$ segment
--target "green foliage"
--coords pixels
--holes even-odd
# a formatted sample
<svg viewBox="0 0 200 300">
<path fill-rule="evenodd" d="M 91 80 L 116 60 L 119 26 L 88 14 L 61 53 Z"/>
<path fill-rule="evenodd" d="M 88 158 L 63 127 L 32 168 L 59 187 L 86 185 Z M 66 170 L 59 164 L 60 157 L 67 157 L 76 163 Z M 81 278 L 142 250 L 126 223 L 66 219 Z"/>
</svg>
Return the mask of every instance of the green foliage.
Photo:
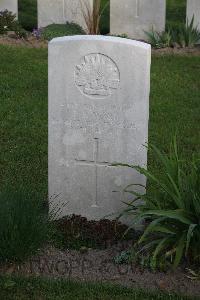
<svg viewBox="0 0 200 300">
<path fill-rule="evenodd" d="M 194 15 L 190 23 L 189 23 L 187 19 L 186 25 L 181 25 L 176 29 L 174 29 L 172 28 L 173 39 L 175 43 L 176 43 L 182 47 L 194 47 L 199 41 L 200 43 L 200 30 L 199 32 L 197 25 L 195 28 L 194 25 Z"/>
<path fill-rule="evenodd" d="M 115 257 L 114 258 L 114 262 L 117 264 L 133 264 L 139 266 L 143 269 L 148 269 L 154 271 L 157 269 L 161 271 L 166 272 L 170 266 L 170 264 L 166 261 L 165 257 L 161 256 L 157 258 L 156 267 L 155 265 L 153 257 L 149 254 L 149 249 L 144 247 L 141 250 L 141 246 L 136 243 L 133 245 L 131 250 L 122 251 L 120 254 Z"/>
<path fill-rule="evenodd" d="M 22 38 L 26 39 L 28 35 L 27 31 L 23 28 L 22 27 L 18 22 L 16 22 L 13 28 L 15 33 L 18 38 Z"/>
<path fill-rule="evenodd" d="M 26 38 L 27 36 L 27 32 L 22 27 L 16 19 L 16 15 L 11 12 L 10 12 L 7 10 L 0 12 L 0 34 L 4 34 L 8 32 L 9 31 L 14 31 L 17 37 L 20 38 Z"/>
<path fill-rule="evenodd" d="M 179 27 L 181 23 L 182 24 L 185 24 L 186 16 L 186 1 L 188 0 L 167 0 L 167 4 L 166 19 L 167 27 L 169 26 L 175 28 Z"/>
<path fill-rule="evenodd" d="M 48 237 L 50 231 L 49 230 L 48 219 L 47 214 L 44 213 L 44 210 L 41 205 L 41 201 L 28 193 L 23 191 L 16 191 L 10 188 L 0 193 L 0 261 L 3 262 L 21 261 L 36 252 L 46 241 Z"/>
<path fill-rule="evenodd" d="M 50 40 L 56 37 L 66 36 L 73 35 L 79 35 L 85 34 L 84 30 L 78 25 L 74 23 L 68 23 L 64 24 L 53 24 L 49 25 L 42 30 L 42 32 L 41 36 L 46 40 Z"/>
<path fill-rule="evenodd" d="M 188 20 L 187 23 L 183 25 L 180 25 L 176 27 L 172 26 L 168 26 L 168 29 L 164 32 L 160 33 L 153 30 L 149 32 L 145 32 L 148 38 L 149 43 L 155 48 L 158 48 L 171 47 L 175 45 L 179 45 L 181 47 L 194 47 L 200 40 L 200 32 L 197 27 L 194 27 L 194 16 L 189 24 Z"/>
<path fill-rule="evenodd" d="M 150 291 L 133 288 L 128 288 L 114 284 L 98 283 L 80 283 L 82 282 L 60 279 L 56 279 L 56 280 L 40 278 L 41 277 L 33 278 L 25 278 L 18 276 L 19 277 L 0 276 L 0 299 L 5 300 L 25 300 L 29 299 L 52 300 L 113 300 L 181 300 L 194 300 L 198 297 L 193 297 L 181 296 L 170 293 L 162 292 L 160 290 L 154 291 Z"/>
<path fill-rule="evenodd" d="M 148 38 L 148 42 L 155 48 L 157 49 L 161 48 L 170 47 L 172 46 L 172 35 L 170 31 L 162 32 L 160 33 L 156 31 L 155 32 L 153 28 L 152 31 L 148 32 L 145 32 Z"/>
<path fill-rule="evenodd" d="M 130 262 L 132 257 L 131 255 L 131 251 L 127 250 L 126 252 L 125 250 L 123 251 L 118 255 L 115 258 L 114 256 L 114 261 L 115 263 L 120 265 L 121 264 L 126 264 Z"/>
<path fill-rule="evenodd" d="M 199 261 L 200 243 L 200 160 L 194 158 L 189 164 L 180 158 L 176 141 L 174 138 L 169 155 L 161 153 L 157 147 L 150 145 L 149 150 L 154 152 L 162 168 L 162 175 L 158 176 L 147 170 L 138 166 L 124 165 L 134 169 L 147 177 L 148 181 L 153 187 L 153 192 L 143 195 L 132 190 L 137 184 L 130 185 L 124 191 L 131 194 L 136 197 L 132 202 L 128 204 L 128 208 L 122 213 L 123 215 L 130 214 L 133 216 L 133 224 L 140 223 L 146 221 L 147 223 L 146 228 L 138 243 L 153 256 L 151 261 L 152 267 L 156 267 L 160 256 L 173 262 L 174 267 L 177 267 L 183 258 L 191 262 Z M 138 203 L 139 199 L 144 201 Z"/>
<path fill-rule="evenodd" d="M 101 34 L 108 34 L 110 31 L 110 5 L 109 0 L 102 0 L 101 3 L 102 3 L 101 5 L 102 9 L 103 9 L 101 18 L 100 23 L 100 28 Z"/>
<path fill-rule="evenodd" d="M 16 20 L 16 15 L 11 12 L 7 10 L 5 10 L 0 12 L 0 34 L 4 34 L 8 31 L 9 31 L 13 30 Z"/>
<path fill-rule="evenodd" d="M 19 21 L 23 28 L 28 31 L 32 31 L 35 28 L 37 28 L 37 0 L 18 0 L 19 12 Z"/>
</svg>

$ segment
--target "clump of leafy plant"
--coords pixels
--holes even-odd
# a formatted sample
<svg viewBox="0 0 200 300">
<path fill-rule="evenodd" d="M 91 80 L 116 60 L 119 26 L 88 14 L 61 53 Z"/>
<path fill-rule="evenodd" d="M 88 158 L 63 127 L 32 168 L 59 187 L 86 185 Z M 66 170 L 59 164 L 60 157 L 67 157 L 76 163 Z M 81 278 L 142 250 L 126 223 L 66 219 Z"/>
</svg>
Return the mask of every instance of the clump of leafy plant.
<svg viewBox="0 0 200 300">
<path fill-rule="evenodd" d="M 159 33 L 153 29 L 149 32 L 145 32 L 148 38 L 149 43 L 155 48 L 158 49 L 168 47 L 172 47 L 173 42 L 172 37 L 171 31 L 169 30 L 165 32 L 166 31 Z"/>
<path fill-rule="evenodd" d="M 141 245 L 136 242 L 135 242 L 132 247 L 132 248 L 127 250 L 123 250 L 121 253 L 114 257 L 114 260 L 115 264 L 134 264 L 141 267 L 141 269 L 147 268 L 151 270 L 155 271 L 155 269 L 158 269 L 164 272 L 169 268 L 170 264 L 165 258 L 161 256 L 157 258 L 156 266 L 154 260 L 152 256 L 149 252 L 149 251 L 148 247 L 141 247 Z"/>
<path fill-rule="evenodd" d="M 170 152 L 168 155 L 161 152 L 157 147 L 150 145 L 149 150 L 154 152 L 162 168 L 162 175 L 157 176 L 151 172 L 142 167 L 123 164 L 120 166 L 126 166 L 134 169 L 147 177 L 148 181 L 152 188 L 152 193 L 140 194 L 131 189 L 137 184 L 126 187 L 125 192 L 132 194 L 134 198 L 132 202 L 128 203 L 128 207 L 122 214 L 132 216 L 133 221 L 131 226 L 145 221 L 145 229 L 142 235 L 138 241 L 140 248 L 140 253 L 144 251 L 148 252 L 151 259 L 151 267 L 157 267 L 161 259 L 171 263 L 176 267 L 184 260 L 190 263 L 200 261 L 200 177 L 200 160 L 193 158 L 191 162 L 187 162 L 180 158 L 180 157 L 175 137 L 170 148 Z"/>
<path fill-rule="evenodd" d="M 16 20 L 16 15 L 11 12 L 7 11 L 9 10 L 3 10 L 5 11 L 0 11 L 0 34 L 5 34 L 7 31 L 12 30 L 13 30 Z"/>
<path fill-rule="evenodd" d="M 114 256 L 114 261 L 115 263 L 120 265 L 121 264 L 126 264 L 130 262 L 132 258 L 131 255 L 131 251 L 129 250 L 124 251 L 126 250 L 123 251 L 118 255 L 115 257 Z"/>
<path fill-rule="evenodd" d="M 173 40 L 181 47 L 194 47 L 200 40 L 200 30 L 199 32 L 197 25 L 195 28 L 194 23 L 194 15 L 190 23 L 189 22 L 187 19 L 186 25 L 180 25 L 177 29 L 173 29 L 172 31 L 173 35 Z"/>
<path fill-rule="evenodd" d="M 14 31 L 18 39 L 19 38 L 26 38 L 27 36 L 27 32 L 22 27 L 16 19 L 16 15 L 11 12 L 7 11 L 9 10 L 5 10 L 0 12 L 0 34 L 5 34 L 9 31 Z"/>
<path fill-rule="evenodd" d="M 26 30 L 22 28 L 22 26 L 17 22 L 16 21 L 13 27 L 13 29 L 17 37 L 17 38 L 21 38 L 26 39 L 28 35 Z"/>
<path fill-rule="evenodd" d="M 65 24 L 53 24 L 49 25 L 41 30 L 40 31 L 40 36 L 44 39 L 49 41 L 54 38 L 57 37 L 73 35 L 80 35 L 85 34 L 84 30 L 77 24 L 73 23 L 68 23 L 68 22 Z"/>
<path fill-rule="evenodd" d="M 156 49 L 168 47 L 173 47 L 176 45 L 183 48 L 186 47 L 194 47 L 200 40 L 200 30 L 199 32 L 197 25 L 195 28 L 194 23 L 194 15 L 190 23 L 189 23 L 188 19 L 186 23 L 187 24 L 181 24 L 178 26 L 172 26 L 172 25 L 167 27 L 166 31 L 160 33 L 156 31 L 153 29 L 149 32 L 145 32 L 147 36 L 148 40 L 149 43 Z"/>
<path fill-rule="evenodd" d="M 49 227 L 48 217 L 43 208 L 40 199 L 36 198 L 32 195 L 24 191 L 15 191 L 8 189 L 4 190 L 6 191 L 0 193 L 0 261 L 4 262 L 20 261 L 35 253 L 47 240 L 50 232 Z"/>
</svg>

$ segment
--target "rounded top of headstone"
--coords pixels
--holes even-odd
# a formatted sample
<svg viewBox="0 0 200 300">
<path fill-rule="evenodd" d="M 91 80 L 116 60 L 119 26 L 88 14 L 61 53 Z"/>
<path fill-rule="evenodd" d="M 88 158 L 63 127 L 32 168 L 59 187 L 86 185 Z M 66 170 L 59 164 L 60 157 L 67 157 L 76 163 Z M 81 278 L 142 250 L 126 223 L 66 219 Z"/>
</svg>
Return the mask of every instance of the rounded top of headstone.
<svg viewBox="0 0 200 300">
<path fill-rule="evenodd" d="M 92 41 L 92 42 L 96 41 L 100 41 L 124 44 L 131 45 L 137 47 L 143 48 L 144 49 L 149 50 L 151 49 L 151 45 L 144 42 L 142 42 L 135 40 L 124 38 L 111 36 L 95 35 L 75 35 L 73 36 L 67 36 L 55 38 L 50 41 L 49 44 L 58 44 L 73 41 L 71 42 L 80 41 L 86 41 L 88 42 Z"/>
</svg>

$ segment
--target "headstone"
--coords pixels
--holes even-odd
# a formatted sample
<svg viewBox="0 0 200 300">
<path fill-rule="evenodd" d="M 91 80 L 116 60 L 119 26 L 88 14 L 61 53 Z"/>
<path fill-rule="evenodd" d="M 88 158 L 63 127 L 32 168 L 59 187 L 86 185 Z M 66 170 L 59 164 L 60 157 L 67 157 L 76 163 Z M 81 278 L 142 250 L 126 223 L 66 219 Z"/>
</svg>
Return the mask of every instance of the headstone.
<svg viewBox="0 0 200 300">
<path fill-rule="evenodd" d="M 194 15 L 194 26 L 197 26 L 200 32 L 200 0 L 187 0 L 187 19 L 190 23 Z"/>
<path fill-rule="evenodd" d="M 92 6 L 93 0 L 38 0 L 38 27 L 44 27 L 51 24 L 64 24 L 67 22 L 73 22 L 78 24 L 85 29 L 85 23 L 82 11 L 85 2 L 88 1 L 89 6 L 92 8 Z"/>
<path fill-rule="evenodd" d="M 110 18 L 110 28 L 111 34 L 118 35 L 124 34 L 128 35 L 128 37 L 140 40 L 146 40 L 147 37 L 144 31 L 150 32 L 152 28 L 157 31 L 161 32 L 165 30 L 166 8 L 166 0 L 123 0 L 125 1 L 117 0 L 110 0 L 110 9 L 111 13 Z"/>
<path fill-rule="evenodd" d="M 49 188 L 50 212 L 60 207 L 60 217 L 73 214 L 81 215 L 91 219 L 98 220 L 110 214 L 118 212 L 125 206 L 122 201 L 127 199 L 122 190 L 128 184 L 140 184 L 145 186 L 146 182 L 144 177 L 132 169 L 111 166 L 115 162 L 146 166 L 147 162 L 147 150 L 144 146 L 148 139 L 149 98 L 151 49 L 150 45 L 140 42 L 114 37 L 92 36 L 73 36 L 53 39 L 49 45 Z M 140 185 L 138 191 L 144 191 Z"/>
<path fill-rule="evenodd" d="M 17 18 L 18 16 L 18 0 L 0 0 L 0 11 L 8 10 L 9 11 L 13 13 L 14 15 L 15 13 Z"/>
</svg>

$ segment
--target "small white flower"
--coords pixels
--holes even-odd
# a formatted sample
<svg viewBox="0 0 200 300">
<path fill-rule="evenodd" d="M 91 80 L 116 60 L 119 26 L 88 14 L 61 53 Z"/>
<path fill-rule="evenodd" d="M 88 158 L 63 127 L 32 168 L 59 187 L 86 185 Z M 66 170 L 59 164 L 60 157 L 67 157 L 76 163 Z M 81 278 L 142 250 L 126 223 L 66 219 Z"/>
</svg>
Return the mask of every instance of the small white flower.
<svg viewBox="0 0 200 300">
<path fill-rule="evenodd" d="M 4 26 L 4 29 L 7 29 L 8 27 L 9 26 Z"/>
</svg>

